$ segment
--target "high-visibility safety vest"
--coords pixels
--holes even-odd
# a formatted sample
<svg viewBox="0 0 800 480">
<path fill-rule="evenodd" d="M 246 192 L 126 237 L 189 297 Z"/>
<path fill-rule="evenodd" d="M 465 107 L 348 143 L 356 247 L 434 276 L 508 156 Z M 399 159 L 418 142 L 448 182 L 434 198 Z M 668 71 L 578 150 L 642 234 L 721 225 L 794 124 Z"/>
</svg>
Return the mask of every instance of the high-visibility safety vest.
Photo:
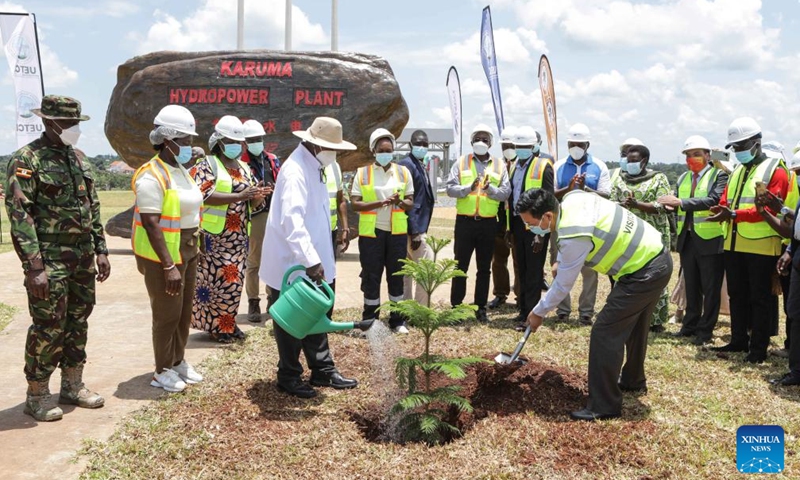
<svg viewBox="0 0 800 480">
<path fill-rule="evenodd" d="M 542 189 L 543 175 L 545 170 L 548 165 L 552 166 L 552 162 L 548 159 L 538 156 L 528 160 L 527 168 L 523 185 L 523 193 L 528 190 L 533 189 Z M 513 164 L 509 173 L 509 180 L 513 179 L 513 176 L 519 162 L 519 160 Z M 510 214 L 506 216 L 506 227 L 510 230 Z M 514 206 L 508 202 L 508 206 L 509 213 L 513 212 Z"/>
<path fill-rule="evenodd" d="M 643 220 L 617 204 L 592 193 L 580 191 L 571 191 L 563 197 L 557 224 L 558 240 L 580 237 L 589 237 L 595 246 L 587 257 L 585 265 L 602 274 L 611 276 L 616 280 L 625 275 L 633 273 L 642 268 L 664 249 L 660 232 Z"/>
<path fill-rule="evenodd" d="M 465 197 L 457 199 L 456 206 L 458 215 L 475 216 L 486 218 L 496 217 L 499 209 L 499 202 L 488 197 L 487 193 L 481 188 L 476 188 Z M 459 159 L 460 177 L 460 184 L 463 186 L 468 186 L 472 184 L 478 176 L 472 153 Z M 489 177 L 490 186 L 498 187 L 501 181 L 504 163 L 490 156 L 485 172 Z"/>
<path fill-rule="evenodd" d="M 332 231 L 337 229 L 338 217 L 338 203 L 337 196 L 340 189 L 342 175 L 338 163 L 334 161 L 334 162 L 325 168 L 326 185 L 330 201 L 330 209 L 331 229 Z"/>
<path fill-rule="evenodd" d="M 614 181 L 619 177 L 621 172 L 621 168 L 617 167 L 619 168 L 615 168 L 610 171 L 610 182 L 613 186 Z"/>
<path fill-rule="evenodd" d="M 694 194 L 691 193 L 692 176 L 692 172 L 684 172 L 678 180 L 677 184 L 678 188 L 678 196 L 681 200 L 686 199 L 707 197 L 712 190 L 721 171 L 713 167 L 707 169 L 703 176 L 698 178 Z M 710 210 L 693 211 L 693 231 L 701 238 L 707 240 L 720 237 L 725 234 L 725 229 L 724 225 L 718 222 L 708 222 L 707 219 L 711 215 Z M 686 217 L 686 212 L 679 207 L 678 212 L 677 234 L 680 235 L 684 229 Z"/>
<path fill-rule="evenodd" d="M 789 186 L 789 190 L 786 198 L 784 202 L 784 205 L 794 210 L 797 208 L 798 201 L 800 201 L 800 179 L 795 171 L 790 171 Z"/>
<path fill-rule="evenodd" d="M 157 155 L 135 171 L 131 181 L 132 189 L 135 189 L 135 183 L 141 174 L 148 172 L 156 178 L 164 193 L 159 223 L 168 251 L 174 263 L 181 264 L 182 260 L 180 253 L 180 239 L 181 235 L 180 222 L 180 208 L 179 193 L 174 187 L 174 183 L 171 174 L 161 159 Z M 143 226 L 140 212 L 137 205 L 134 209 L 131 243 L 134 254 L 140 257 L 156 262 L 162 263 L 152 246 L 146 230 Z"/>
<path fill-rule="evenodd" d="M 211 205 L 204 203 L 201 212 L 201 220 L 200 227 L 205 231 L 212 234 L 219 234 L 224 230 L 229 204 L 217 205 Z M 221 161 L 216 155 L 207 156 L 205 161 L 209 162 L 215 179 L 215 191 L 221 193 L 232 193 L 233 182 L 231 177 L 226 168 Z M 250 174 L 249 166 L 240 160 L 236 160 L 250 179 L 252 184 L 256 185 Z M 250 207 L 248 201 L 247 206 L 247 234 L 250 235 Z"/>
<path fill-rule="evenodd" d="M 739 165 L 732 173 L 728 182 L 728 203 L 733 210 L 755 208 L 756 182 L 760 181 L 769 184 L 773 175 L 777 168 L 787 169 L 782 160 L 777 158 L 767 158 L 754 168 L 750 169 L 747 178 L 744 177 L 745 165 Z M 741 222 L 736 224 L 737 233 L 746 239 L 755 240 L 780 236 L 769 225 L 765 220 L 753 223 L 747 222 Z M 729 222 L 729 228 L 733 229 L 733 222 Z M 765 250 L 764 254 L 771 254 Z M 729 233 L 728 238 L 732 237 Z"/>
<path fill-rule="evenodd" d="M 373 179 L 374 175 L 374 168 L 381 168 L 374 165 L 358 168 L 357 176 L 360 179 L 362 200 L 366 203 L 376 202 L 378 200 Z M 365 237 L 376 237 L 377 214 L 377 210 L 359 212 L 359 235 Z M 391 212 L 390 222 L 392 235 L 402 235 L 407 234 L 407 215 L 405 211 L 399 207 L 393 206 Z M 398 191 L 403 197 L 409 178 L 409 173 L 407 168 L 396 164 L 391 164 L 391 173 L 398 182 Z"/>
</svg>

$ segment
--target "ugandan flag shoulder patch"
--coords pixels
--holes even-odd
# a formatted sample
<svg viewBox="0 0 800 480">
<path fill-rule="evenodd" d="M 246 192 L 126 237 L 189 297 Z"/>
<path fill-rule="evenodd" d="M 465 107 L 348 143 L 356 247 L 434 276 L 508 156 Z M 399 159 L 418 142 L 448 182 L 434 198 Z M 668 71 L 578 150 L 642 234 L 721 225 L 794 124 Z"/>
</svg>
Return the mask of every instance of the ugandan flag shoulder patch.
<svg viewBox="0 0 800 480">
<path fill-rule="evenodd" d="M 17 167 L 16 170 L 15 175 L 18 177 L 26 179 L 30 179 L 33 174 L 33 171 L 29 169 L 21 167 Z"/>
</svg>

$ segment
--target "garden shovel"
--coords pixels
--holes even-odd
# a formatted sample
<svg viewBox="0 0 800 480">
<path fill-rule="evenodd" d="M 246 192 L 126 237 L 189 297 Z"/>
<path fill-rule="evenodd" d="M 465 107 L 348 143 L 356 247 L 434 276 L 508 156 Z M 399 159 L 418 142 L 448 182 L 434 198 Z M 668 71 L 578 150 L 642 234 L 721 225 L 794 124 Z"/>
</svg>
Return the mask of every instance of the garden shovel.
<svg viewBox="0 0 800 480">
<path fill-rule="evenodd" d="M 518 358 L 531 332 L 530 324 L 526 329 L 523 336 L 519 341 L 514 351 L 511 355 L 502 352 L 497 355 L 494 359 L 496 363 L 506 365 L 516 362 L 523 365 L 527 362 Z"/>
</svg>

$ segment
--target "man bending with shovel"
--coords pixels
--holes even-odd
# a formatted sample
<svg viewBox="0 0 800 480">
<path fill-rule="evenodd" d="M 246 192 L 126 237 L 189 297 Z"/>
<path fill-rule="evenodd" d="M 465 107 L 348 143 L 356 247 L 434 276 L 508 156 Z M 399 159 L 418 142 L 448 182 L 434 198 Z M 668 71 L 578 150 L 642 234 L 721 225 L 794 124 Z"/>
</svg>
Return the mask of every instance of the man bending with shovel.
<svg viewBox="0 0 800 480">
<path fill-rule="evenodd" d="M 529 314 L 527 320 L 533 333 L 541 326 L 545 315 L 555 309 L 561 300 L 568 296 L 583 266 L 589 267 L 604 275 L 611 275 L 616 283 L 591 328 L 588 375 L 589 398 L 586 408 L 569 414 L 573 419 L 590 421 L 614 418 L 621 416 L 622 391 L 646 392 L 644 367 L 650 319 L 662 291 L 669 282 L 673 268 L 669 250 L 662 244 L 660 233 L 647 223 L 617 204 L 592 193 L 573 191 L 565 195 L 560 206 L 553 193 L 539 189 L 525 192 L 516 205 L 521 216 L 534 234 L 542 235 L 556 228 L 558 235 L 558 257 L 553 267 L 555 279 L 547 293 Z M 627 359 L 623 367 L 623 358 L 627 349 Z"/>
</svg>

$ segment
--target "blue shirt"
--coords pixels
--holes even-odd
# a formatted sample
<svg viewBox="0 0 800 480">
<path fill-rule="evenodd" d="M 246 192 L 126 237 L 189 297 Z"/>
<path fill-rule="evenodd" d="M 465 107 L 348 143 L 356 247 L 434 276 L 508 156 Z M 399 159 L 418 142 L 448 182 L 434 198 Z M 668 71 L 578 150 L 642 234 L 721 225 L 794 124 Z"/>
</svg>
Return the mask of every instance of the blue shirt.
<svg viewBox="0 0 800 480">
<path fill-rule="evenodd" d="M 560 167 L 556 173 L 556 188 L 561 189 L 567 187 L 575 174 L 586 174 L 585 186 L 597 191 L 599 185 L 602 172 L 602 168 L 592 159 L 592 155 L 587 153 L 585 162 L 579 166 L 575 164 L 572 157 L 568 156 L 565 162 Z"/>
</svg>

